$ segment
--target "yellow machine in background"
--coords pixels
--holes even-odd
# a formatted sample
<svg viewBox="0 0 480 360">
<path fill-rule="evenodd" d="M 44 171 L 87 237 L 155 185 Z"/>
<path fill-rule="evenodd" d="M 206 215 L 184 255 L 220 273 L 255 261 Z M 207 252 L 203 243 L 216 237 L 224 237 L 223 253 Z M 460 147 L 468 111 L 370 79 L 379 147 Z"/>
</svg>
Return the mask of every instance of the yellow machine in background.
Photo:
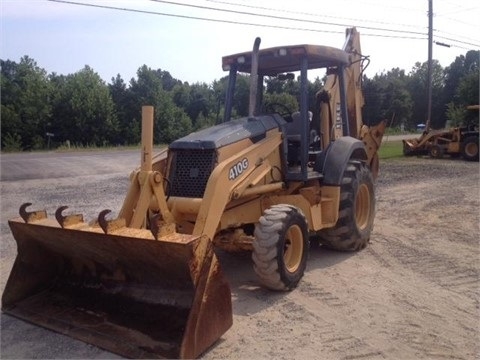
<svg viewBox="0 0 480 360">
<path fill-rule="evenodd" d="M 429 155 L 433 158 L 441 158 L 445 155 L 449 155 L 453 157 L 457 157 L 461 155 L 467 161 L 479 161 L 479 130 L 478 125 L 473 125 L 457 127 L 446 129 L 434 130 L 426 129 L 419 138 L 415 138 L 403 140 L 403 152 L 405 156 L 418 155 Z M 479 105 L 469 105 L 466 109 L 476 111 L 478 114 Z"/>
<path fill-rule="evenodd" d="M 194 358 L 200 355 L 228 330 L 232 323 L 231 292 L 213 250 L 214 246 L 228 250 L 251 250 L 255 270 L 261 284 L 271 289 L 285 291 L 296 287 L 305 272 L 310 236 L 315 235 L 328 247 L 345 251 L 364 249 L 369 240 L 375 213 L 374 179 L 378 172 L 378 151 L 385 124 L 369 127 L 363 124 L 361 110 L 363 103 L 361 88 L 363 58 L 360 51 L 359 33 L 353 28 L 347 30 L 344 49 L 323 46 L 303 45 L 259 49 L 260 39 L 256 39 L 253 51 L 223 57 L 222 66 L 229 74 L 224 123 L 189 135 L 171 143 L 167 149 L 152 157 L 153 108 L 144 106 L 142 126 L 142 165 L 131 176 L 131 185 L 117 219 L 107 219 L 109 210 L 101 211 L 96 222 L 88 224 L 79 214 L 64 215 L 64 205 L 57 210 L 54 219 L 47 218 L 46 211 L 27 211 L 28 204 L 21 205 L 20 218 L 10 220 L 9 224 L 18 246 L 18 254 L 2 299 L 2 310 L 10 314 L 132 358 Z M 289 78 L 291 73 L 298 73 L 300 82 L 299 111 L 294 113 L 283 104 L 264 104 L 264 77 Z M 237 73 L 249 73 L 251 78 L 249 117 L 231 120 Z M 326 68 L 328 76 L 324 89 L 320 89 L 314 104 L 309 103 L 307 74 L 310 69 Z"/>
</svg>

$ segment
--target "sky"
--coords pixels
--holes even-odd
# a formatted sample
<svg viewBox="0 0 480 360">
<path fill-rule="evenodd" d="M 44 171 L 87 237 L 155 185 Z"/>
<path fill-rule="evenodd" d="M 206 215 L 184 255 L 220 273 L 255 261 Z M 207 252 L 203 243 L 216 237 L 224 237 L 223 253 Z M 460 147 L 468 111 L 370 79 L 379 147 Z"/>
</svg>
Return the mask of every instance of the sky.
<svg viewBox="0 0 480 360">
<path fill-rule="evenodd" d="M 297 0 L 293 1 L 281 0 L 138 0 L 134 1 L 106 0 L 101 1 L 85 0 L 1 0 L 0 59 L 19 62 L 21 57 L 27 55 L 49 73 L 68 75 L 76 72 L 88 65 L 108 83 L 119 73 L 127 85 L 142 65 L 167 71 L 175 78 L 191 83 L 202 82 L 209 84 L 228 74 L 221 70 L 221 56 L 250 50 L 256 37 L 262 37 L 261 48 L 284 45 L 303 44 L 325 45 L 342 48 L 347 27 L 356 26 L 361 35 L 362 53 L 370 57 L 370 64 L 365 73 L 370 77 L 397 67 L 408 73 L 417 62 L 425 62 L 428 58 L 428 0 Z M 444 68 L 469 50 L 480 50 L 480 2 L 476 0 L 433 0 L 433 41 L 451 46 L 433 45 L 433 56 Z"/>
</svg>

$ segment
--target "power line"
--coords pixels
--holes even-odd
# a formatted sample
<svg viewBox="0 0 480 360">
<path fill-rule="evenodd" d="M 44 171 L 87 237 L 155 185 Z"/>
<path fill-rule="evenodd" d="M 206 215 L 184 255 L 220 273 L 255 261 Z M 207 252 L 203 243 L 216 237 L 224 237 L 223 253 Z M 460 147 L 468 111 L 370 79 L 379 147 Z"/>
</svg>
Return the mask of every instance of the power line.
<svg viewBox="0 0 480 360">
<path fill-rule="evenodd" d="M 325 33 L 344 34 L 344 30 L 334 30 L 316 29 L 301 27 L 296 27 L 284 25 L 274 25 L 222 19 L 209 18 L 205 17 L 169 13 L 154 11 L 103 5 L 66 0 L 47 0 L 47 1 L 72 5 L 106 9 L 153 15 L 179 18 L 229 24 L 271 28 L 289 30 Z M 363 37 L 364 36 L 405 39 L 418 40 L 424 40 L 427 38 L 425 34 L 412 32 L 416 35 L 420 36 L 404 36 L 362 32 Z M 477 46 L 477 45 L 449 38 L 443 38 L 443 39 L 469 45 Z M 378 28 L 378 31 L 385 31 L 401 33 L 406 31 Z M 283 18 L 292 21 L 300 21 L 305 22 L 304 20 L 298 19 Z M 156 2 L 175 3 L 170 1 L 169 1 L 151 0 Z M 347 27 L 350 25 L 344 24 L 337 24 L 337 26 L 342 26 Z M 329 23 L 315 22 L 324 25 Z M 178 5 L 189 6 L 185 4 L 180 4 Z M 258 17 L 263 15 L 254 14 Z M 229 12 L 228 10 L 222 10 Z M 357 27 L 362 28 L 362 26 Z"/>
<path fill-rule="evenodd" d="M 351 26 L 347 24 L 334 23 L 319 21 L 302 19 L 280 16 L 263 14 L 259 14 L 250 12 L 240 11 L 228 9 L 220 9 L 208 6 L 179 3 L 175 1 L 167 0 L 151 0 L 151 1 L 159 3 L 196 8 L 206 10 L 210 10 L 231 13 L 243 15 L 254 16 L 265 18 L 271 18 L 283 20 L 293 21 L 297 21 L 305 23 L 311 23 L 315 24 L 339 26 L 346 27 Z M 425 33 L 421 32 L 408 31 L 404 30 L 398 30 L 366 26 L 361 26 L 361 25 L 357 28 L 363 28 L 369 30 L 385 31 L 390 32 L 403 33 L 415 35 L 420 35 L 424 36 L 423 38 L 413 37 L 404 37 L 411 39 L 425 39 Z M 439 37 L 444 39 L 461 43 L 468 45 L 476 46 L 475 44 L 453 39 L 439 36 Z M 363 33 L 363 35 L 370 36 L 378 36 L 375 34 L 367 34 Z M 384 35 L 377 35 L 380 37 L 388 37 L 390 36 Z M 275 9 L 263 8 L 264 9 L 274 10 Z"/>
<path fill-rule="evenodd" d="M 102 5 L 85 3 L 75 2 L 77 1 L 61 0 L 47 0 L 47 1 L 66 4 L 97 8 L 130 12 L 147 14 L 188 19 L 230 24 L 241 25 L 264 27 L 283 29 L 291 30 L 295 30 L 317 32 L 332 33 L 343 34 L 345 31 L 323 30 L 302 28 L 290 27 L 286 26 L 274 25 L 251 23 L 230 20 L 209 18 L 203 17 L 175 14 L 153 11 L 119 7 Z"/>
<path fill-rule="evenodd" d="M 444 0 L 439 3 L 448 4 L 452 6 L 454 10 L 453 11 L 449 10 L 442 9 L 439 13 L 438 10 L 435 15 L 445 20 L 449 20 L 455 22 L 475 28 L 475 31 L 478 31 L 478 23 L 473 24 L 471 23 L 466 22 L 464 18 L 460 20 L 456 18 L 449 17 L 447 16 L 456 13 L 474 10 L 478 10 L 480 8 L 476 7 L 472 7 L 474 8 L 462 6 L 462 4 L 454 3 L 450 1 L 447 1 Z M 459 35 L 457 35 L 461 37 L 463 36 Z"/>
<path fill-rule="evenodd" d="M 380 24 L 387 25 L 394 25 L 415 28 L 423 28 L 416 25 L 404 24 L 394 23 L 390 22 L 367 19 L 368 20 L 362 19 L 336 16 L 323 14 L 302 12 L 293 10 L 278 9 L 260 6 L 249 5 L 231 2 L 226 1 L 214 0 L 206 0 L 206 1 L 219 4 L 230 5 L 255 9 L 271 11 L 301 15 L 313 16 L 320 17 L 336 19 L 359 22 L 367 22 Z"/>
<path fill-rule="evenodd" d="M 47 0 L 47 1 L 72 5 L 106 9 L 146 14 L 180 18 L 205 21 L 221 23 L 225 23 L 237 25 L 241 25 L 282 29 L 291 30 L 312 32 L 329 33 L 344 34 L 344 31 L 336 30 L 313 29 L 280 25 L 276 25 L 253 23 L 232 20 L 208 18 L 204 17 L 175 14 L 152 11 L 118 7 L 94 4 L 65 0 Z M 374 34 L 362 33 L 362 35 L 369 36 L 381 37 L 422 40 L 422 37 L 413 37 L 393 35 Z"/>
<path fill-rule="evenodd" d="M 329 18 L 359 22 L 368 22 L 381 24 L 388 25 L 392 25 L 415 28 L 426 29 L 426 28 L 414 25 L 395 23 L 380 21 L 369 19 L 367 20 L 355 18 L 343 17 L 329 15 L 323 14 L 302 12 L 293 10 L 277 9 L 269 7 L 250 5 L 226 1 L 216 0 L 206 0 L 206 1 L 214 3 L 248 8 L 262 10 L 279 12 L 283 13 L 287 12 L 291 14 L 313 16 Z M 466 40 L 475 41 L 476 39 L 465 37 L 465 36 L 434 29 L 434 32 L 438 33 L 442 33 L 459 37 L 466 39 Z M 471 45 L 476 46 L 475 44 L 466 43 L 467 45 Z M 363 26 L 359 25 L 357 27 L 361 28 Z M 460 40 L 451 40 L 454 41 L 462 41 Z M 407 10 L 414 10 L 412 9 L 405 9 Z M 406 8 L 399 8 L 404 9 Z"/>
<path fill-rule="evenodd" d="M 244 15 L 281 20 L 296 21 L 304 23 L 308 23 L 324 25 L 347 27 L 351 26 L 350 24 L 329 22 L 312 20 L 295 18 L 274 15 L 260 14 L 251 12 L 217 8 L 208 6 L 179 3 L 174 1 L 162 0 L 150 0 L 154 2 L 167 4 L 208 10 L 224 12 L 231 13 L 239 15 Z M 366 26 L 358 26 L 359 28 L 363 28 L 369 30 L 385 31 L 388 32 L 404 33 L 412 35 L 424 35 L 424 32 L 418 32 L 403 30 L 397 30 L 385 28 Z"/>
<path fill-rule="evenodd" d="M 468 8 L 462 7 L 464 8 L 458 8 L 454 11 L 450 11 L 445 13 L 436 13 L 435 15 L 439 17 L 443 17 L 447 15 L 457 14 L 458 13 L 474 10 L 478 9 L 478 7 L 474 7 Z"/>
<path fill-rule="evenodd" d="M 466 26 L 474 27 L 476 29 L 478 28 L 478 24 L 474 24 L 466 22 L 463 20 L 461 20 L 453 18 L 447 17 L 443 17 L 443 19 L 448 20 L 455 22 L 460 23 L 463 25 L 468 25 Z"/>
<path fill-rule="evenodd" d="M 465 40 L 472 41 L 476 41 L 477 39 L 467 37 L 463 35 L 460 35 L 448 32 L 442 31 L 436 30 L 438 29 L 433 29 L 434 33 L 437 33 L 444 34 L 457 37 L 462 38 Z"/>
<path fill-rule="evenodd" d="M 206 1 L 214 3 L 243 7 L 262 10 L 284 12 L 288 12 L 292 14 L 312 16 L 320 16 L 324 17 L 348 20 L 355 21 L 365 21 L 365 20 L 353 18 L 349 18 L 319 14 L 309 13 L 297 11 L 280 9 L 276 9 L 268 7 L 261 6 L 240 4 L 232 2 L 227 1 L 215 0 L 206 0 Z M 480 46 L 479 45 L 460 40 L 438 36 L 436 34 L 436 37 L 451 41 L 462 43 L 466 45 L 471 45 L 476 47 Z M 382 24 L 395 25 L 409 27 L 419 27 L 415 26 L 406 24 L 396 24 L 384 22 L 383 21 L 367 20 L 369 22 L 377 23 Z M 474 41 L 476 40 L 474 39 L 459 35 L 433 29 L 436 33 L 444 33 L 448 35 L 454 35 L 452 36 L 462 37 L 467 40 Z M 382 29 L 382 31 L 390 31 L 403 32 L 403 30 Z M 166 2 L 170 3 L 179 4 L 171 1 L 155 0 L 150 1 L 162 2 Z M 358 28 L 362 28 L 368 29 L 368 27 L 363 26 L 359 24 Z M 414 32 L 417 34 L 425 35 L 425 33 L 420 33 Z M 268 15 L 260 15 L 266 17 L 271 17 Z M 298 19 L 298 21 L 302 21 L 305 22 L 305 20 Z M 191 6 L 186 4 L 181 4 L 185 6 Z M 223 11 L 233 11 L 231 10 L 220 10 Z M 286 18 L 286 19 L 295 20 L 295 19 Z M 418 39 L 427 39 L 425 37 Z M 464 46 L 460 48 L 466 49 Z M 405 9 L 408 10 L 414 10 L 412 9 Z"/>
<path fill-rule="evenodd" d="M 393 6 L 392 7 L 391 2 L 386 2 L 385 0 L 381 0 L 377 2 L 371 2 L 363 0 L 361 3 L 362 3 L 362 6 L 366 4 L 367 4 L 377 7 L 381 4 L 382 7 L 387 8 L 399 10 L 407 12 L 416 12 L 419 10 L 417 9 L 409 8 L 401 6 Z M 354 0 L 351 2 L 358 2 L 358 0 Z"/>
</svg>

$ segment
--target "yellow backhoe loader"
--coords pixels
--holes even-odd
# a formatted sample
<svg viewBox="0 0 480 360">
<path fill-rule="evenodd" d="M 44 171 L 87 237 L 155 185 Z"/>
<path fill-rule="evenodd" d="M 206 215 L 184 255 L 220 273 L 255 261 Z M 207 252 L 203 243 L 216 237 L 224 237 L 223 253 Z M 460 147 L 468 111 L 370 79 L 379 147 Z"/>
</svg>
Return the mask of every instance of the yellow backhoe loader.
<svg viewBox="0 0 480 360">
<path fill-rule="evenodd" d="M 20 206 L 20 217 L 8 221 L 18 246 L 18 253 L 2 298 L 2 308 L 4 312 L 131 358 L 196 358 L 204 352 L 232 326 L 232 309 L 230 288 L 214 252 L 214 246 L 228 250 L 252 250 L 253 264 L 261 284 L 271 289 L 283 291 L 295 288 L 305 271 L 310 236 L 315 235 L 328 247 L 346 251 L 362 250 L 369 240 L 375 213 L 374 180 L 378 171 L 378 151 L 385 124 L 369 127 L 363 124 L 361 110 L 363 103 L 361 88 L 363 60 L 357 30 L 347 29 L 344 49 L 310 45 L 285 46 L 259 50 L 260 39 L 256 39 L 253 50 L 225 57 L 222 61 L 223 69 L 230 72 L 223 123 L 191 134 L 175 141 L 157 155 L 152 155 L 153 107 L 142 107 L 142 165 L 132 173 L 130 187 L 118 216 L 110 219 L 108 210 L 101 211 L 96 220 L 89 223 L 79 214 L 66 212 L 67 206 L 57 208 L 54 218 L 49 218 L 46 211 L 29 211 L 29 202 Z M 299 112 L 292 112 L 284 104 L 263 104 L 265 77 L 287 78 L 294 73 L 300 74 Z M 231 119 L 237 73 L 250 73 L 250 97 L 249 116 L 235 120 Z M 313 103 L 309 103 L 307 73 L 318 68 L 326 68 L 327 81 Z"/>
<path fill-rule="evenodd" d="M 407 139 L 403 140 L 403 152 L 405 156 L 422 155 L 428 155 L 433 158 L 441 158 L 445 155 L 449 155 L 452 157 L 458 157 L 461 155 L 466 161 L 479 161 L 479 128 L 478 123 L 458 127 L 436 130 L 432 130 L 428 128 L 423 132 L 419 138 Z M 476 111 L 478 115 L 479 105 L 469 105 L 466 109 Z"/>
</svg>

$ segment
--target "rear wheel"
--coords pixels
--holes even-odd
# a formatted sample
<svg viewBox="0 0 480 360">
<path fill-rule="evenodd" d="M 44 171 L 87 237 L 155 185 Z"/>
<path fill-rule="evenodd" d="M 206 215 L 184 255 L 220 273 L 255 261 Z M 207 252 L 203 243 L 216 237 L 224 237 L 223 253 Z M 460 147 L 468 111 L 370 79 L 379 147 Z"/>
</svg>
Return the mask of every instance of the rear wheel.
<svg viewBox="0 0 480 360">
<path fill-rule="evenodd" d="M 478 161 L 479 159 L 479 140 L 478 135 L 471 135 L 473 136 L 468 136 L 462 143 L 461 149 L 462 155 L 465 160 L 472 161 Z"/>
<path fill-rule="evenodd" d="M 339 217 L 337 223 L 333 228 L 325 229 L 320 232 L 320 242 L 326 246 L 333 249 L 343 251 L 354 251 L 362 249 L 366 246 L 369 241 L 374 219 L 375 207 L 374 186 L 371 172 L 365 164 L 357 161 L 350 161 L 344 173 L 341 186 Z"/>
<path fill-rule="evenodd" d="M 303 276 L 306 266 L 309 242 L 308 239 L 308 229 L 305 217 L 299 208 L 288 205 L 281 204 L 275 205 L 266 210 L 256 226 L 252 257 L 254 262 L 254 268 L 262 284 L 266 287 L 275 290 L 290 290 L 296 287 L 298 283 Z"/>
</svg>

